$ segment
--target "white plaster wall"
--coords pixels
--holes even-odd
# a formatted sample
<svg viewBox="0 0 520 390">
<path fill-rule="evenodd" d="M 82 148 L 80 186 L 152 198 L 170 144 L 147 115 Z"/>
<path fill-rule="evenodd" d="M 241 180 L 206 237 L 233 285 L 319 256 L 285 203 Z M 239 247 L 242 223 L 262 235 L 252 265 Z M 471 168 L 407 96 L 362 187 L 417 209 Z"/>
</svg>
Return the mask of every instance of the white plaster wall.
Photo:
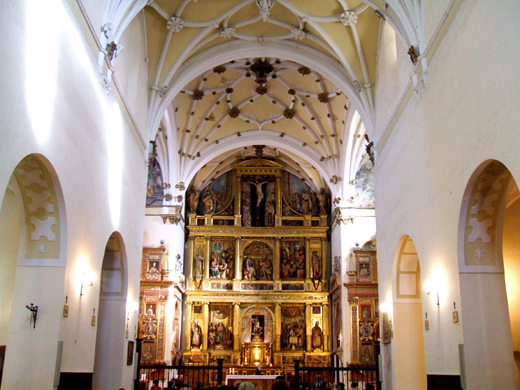
<svg viewBox="0 0 520 390">
<path fill-rule="evenodd" d="M 149 93 L 148 88 L 148 76 L 146 59 L 145 25 L 142 10 L 133 20 L 125 31 L 121 38 L 120 42 L 123 46 L 123 50 L 114 61 L 114 66 L 116 70 L 114 76 L 116 77 L 126 101 L 144 139 L 146 138 L 146 129 L 147 111 L 141 109 L 147 105 Z"/>
<path fill-rule="evenodd" d="M 492 157 L 502 162 L 511 170 L 518 183 L 520 172 L 518 156 L 520 116 L 518 86 L 520 82 L 520 69 L 513 65 L 520 61 L 520 48 L 518 42 L 520 27 L 516 19 L 517 5 L 515 1 L 467 0 L 429 67 L 430 84 L 420 100 L 412 99 L 384 149 L 380 150 L 375 173 L 378 245 L 380 296 L 391 297 L 395 274 L 393 259 L 400 237 L 409 233 L 416 245 L 421 263 L 421 274 L 424 282 L 438 272 L 444 275 L 438 310 L 431 297 L 422 295 L 423 311 L 428 311 L 430 322 L 436 326 L 425 335 L 426 365 L 428 374 L 459 374 L 457 343 L 463 343 L 462 323 L 454 324 L 452 320 L 453 302 L 464 313 L 460 298 L 457 247 L 459 217 L 463 194 L 471 174 L 481 162 Z M 470 357 L 466 353 L 466 359 L 483 359 L 482 355 Z M 494 362 L 490 370 L 498 369 L 499 362 Z"/>
<path fill-rule="evenodd" d="M 176 260 L 175 255 L 180 254 L 182 259 L 184 256 L 184 230 L 182 224 L 176 225 L 168 222 L 165 224 L 160 216 L 146 216 L 144 224 L 144 240 L 143 245 L 146 247 L 157 247 L 161 246 L 161 240 L 165 241 L 164 247 L 168 250 L 169 256 L 169 266 L 173 269 Z"/>
<path fill-rule="evenodd" d="M 374 137 L 375 140 L 379 140 L 383 135 L 388 124 L 392 119 L 398 103 L 407 86 L 411 81 L 410 77 L 413 70 L 413 66 L 407 53 L 408 49 L 403 44 L 390 25 L 390 24 L 382 22 L 379 40 L 380 44 L 377 57 L 377 76 L 375 101 L 376 109 L 376 127 Z"/>
<path fill-rule="evenodd" d="M 442 20 L 445 13 L 449 9 L 448 5 L 454 1 L 452 0 L 436 0 L 435 2 L 431 1 L 424 1 L 425 19 L 425 41 L 427 46 L 430 42 L 434 34 Z"/>
<path fill-rule="evenodd" d="M 99 279 L 105 246 L 112 232 L 119 231 L 126 246 L 129 303 L 137 304 L 139 297 L 139 282 L 146 176 L 145 153 L 136 142 L 128 123 L 116 120 L 121 113 L 112 96 L 105 95 L 96 76 L 96 60 L 81 37 L 64 3 L 57 1 L 45 3 L 49 13 L 39 17 L 46 27 L 53 25 L 52 30 L 38 29 L 39 34 L 49 34 L 45 48 L 48 52 L 35 67 L 27 61 L 38 48 L 30 46 L 29 28 L 27 20 L 28 2 L 0 2 L 0 59 L 1 86 L 0 125 L 0 193 L 2 197 L 15 166 L 28 154 L 39 153 L 46 157 L 54 167 L 63 192 L 66 213 L 63 217 L 67 268 L 19 267 L 16 276 L 30 282 L 22 285 L 15 281 L 13 308 L 11 315 L 11 336 L 16 337 L 17 343 L 8 347 L 3 388 L 34 388 L 51 389 L 58 339 L 64 340 L 62 372 L 92 372 L 95 352 L 96 327 L 90 325 L 92 310 L 98 306 Z M 47 139 L 39 141 L 34 132 L 44 124 L 42 114 L 26 102 L 29 95 L 38 98 L 42 105 L 50 107 L 50 131 Z M 36 72 L 34 80 L 46 81 L 55 77 L 57 90 L 54 96 L 47 90 L 41 90 L 38 82 L 26 84 L 26 72 Z M 26 305 L 32 302 L 40 306 L 37 329 L 29 328 Z M 94 274 L 94 287 L 88 287 L 83 298 L 79 296 L 81 270 Z M 124 366 L 121 386 L 130 388 L 132 367 Z M 66 319 L 60 314 L 67 295 L 70 315 Z M 120 217 L 111 215 L 120 206 Z M 112 186 L 120 180 L 120 188 Z M 145 111 L 146 106 L 135 109 Z"/>
</svg>

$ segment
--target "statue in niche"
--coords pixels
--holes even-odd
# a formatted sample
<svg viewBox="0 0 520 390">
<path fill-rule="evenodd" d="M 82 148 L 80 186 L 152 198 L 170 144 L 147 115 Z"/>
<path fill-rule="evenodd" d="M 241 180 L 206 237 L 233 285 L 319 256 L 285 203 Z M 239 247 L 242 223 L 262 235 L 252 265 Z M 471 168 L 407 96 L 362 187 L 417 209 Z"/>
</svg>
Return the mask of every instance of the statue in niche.
<svg viewBox="0 0 520 390">
<path fill-rule="evenodd" d="M 264 340 L 263 333 L 263 316 L 255 315 L 251 318 L 252 324 L 252 336 L 251 341 L 254 342 L 260 342 Z"/>
<path fill-rule="evenodd" d="M 319 256 L 317 251 L 313 251 L 311 262 L 312 264 L 312 278 L 315 279 L 320 279 L 321 277 L 321 260 Z"/>
<path fill-rule="evenodd" d="M 265 214 L 265 226 L 267 227 L 274 226 L 275 206 L 275 195 L 272 191 L 267 197 L 266 201 Z"/>
<path fill-rule="evenodd" d="M 263 255 L 263 257 L 259 264 L 260 266 L 260 279 L 265 280 L 272 280 L 272 264 L 267 255 Z"/>
<path fill-rule="evenodd" d="M 322 330 L 319 325 L 319 321 L 315 321 L 315 325 L 312 329 L 312 348 L 315 350 L 321 350 L 323 345 L 323 334 Z"/>
<path fill-rule="evenodd" d="M 304 188 L 302 192 L 301 197 L 302 208 L 303 214 L 312 214 L 313 203 L 312 202 L 312 195 L 307 188 Z"/>
<path fill-rule="evenodd" d="M 215 200 L 215 195 L 211 189 L 209 185 L 205 190 L 203 195 L 204 211 L 205 214 L 211 214 L 214 212 Z"/>
<path fill-rule="evenodd" d="M 191 347 L 194 348 L 200 348 L 200 347 L 202 343 L 202 332 L 201 328 L 196 319 L 194 321 L 191 332 Z"/>
<path fill-rule="evenodd" d="M 222 258 L 221 258 L 218 264 L 219 276 L 222 279 L 226 279 L 228 276 L 229 271 L 229 267 L 226 261 Z"/>
<path fill-rule="evenodd" d="M 203 276 L 204 262 L 204 256 L 202 252 L 202 249 L 199 248 L 195 257 L 194 258 L 194 262 L 195 278 L 200 280 Z"/>
<path fill-rule="evenodd" d="M 268 181 L 261 182 L 255 181 L 257 182 L 250 182 L 249 180 L 250 185 L 254 185 L 256 187 L 257 197 L 257 203 L 256 207 L 258 208 L 260 205 L 260 204 L 264 198 L 264 195 L 262 189 L 262 185 L 268 182 Z"/>
<path fill-rule="evenodd" d="M 303 211 L 302 210 L 302 206 L 301 195 L 299 192 L 295 191 L 293 194 L 293 199 L 294 209 L 299 212 Z"/>
<path fill-rule="evenodd" d="M 245 261 L 244 264 L 244 279 L 247 280 L 256 280 L 256 270 L 254 266 L 254 263 L 250 256 L 247 256 Z"/>
<path fill-rule="evenodd" d="M 190 213 L 196 213 L 199 203 L 200 193 L 194 189 L 192 188 L 188 196 L 188 204 Z"/>
<path fill-rule="evenodd" d="M 320 192 L 317 196 L 317 197 L 319 212 L 321 215 L 328 214 L 327 209 L 327 199 L 325 191 L 325 189 L 321 187 Z"/>
<path fill-rule="evenodd" d="M 244 227 L 250 227 L 252 224 L 252 218 L 250 204 L 250 197 L 246 197 L 242 209 L 242 223 Z"/>
</svg>

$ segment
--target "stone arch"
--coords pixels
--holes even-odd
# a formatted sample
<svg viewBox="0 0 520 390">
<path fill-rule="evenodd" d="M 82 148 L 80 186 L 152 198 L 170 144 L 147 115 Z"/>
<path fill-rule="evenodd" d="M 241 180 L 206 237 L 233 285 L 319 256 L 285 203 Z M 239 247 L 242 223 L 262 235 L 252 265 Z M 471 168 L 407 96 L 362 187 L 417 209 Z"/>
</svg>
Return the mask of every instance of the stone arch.
<svg viewBox="0 0 520 390">
<path fill-rule="evenodd" d="M 124 243 L 120 233 L 114 231 L 108 239 L 105 250 L 101 270 L 99 300 L 97 315 L 97 330 L 93 382 L 93 389 L 120 388 L 123 372 L 122 362 L 125 351 L 125 325 L 128 317 L 126 301 L 127 295 L 127 283 L 126 256 Z"/>
<path fill-rule="evenodd" d="M 463 376 L 469 388 L 516 388 L 515 357 L 517 361 L 516 369 L 518 373 L 519 353 L 514 354 L 514 337 L 517 346 L 520 341 L 520 333 L 514 331 L 520 324 L 520 314 L 514 305 L 508 305 L 508 300 L 518 302 L 520 295 L 514 286 L 520 284 L 518 256 L 514 256 L 520 249 L 517 232 L 520 231 L 520 209 L 516 199 L 511 199 L 512 190 L 518 192 L 515 180 L 507 167 L 497 160 L 487 160 L 477 167 L 468 182 L 463 196 L 459 221 L 458 247 L 462 329 L 464 342 L 463 354 L 465 369 Z M 513 257 L 505 261 L 504 255 L 507 249 L 512 249 Z M 504 220 L 508 220 L 507 230 Z"/>
<path fill-rule="evenodd" d="M 419 257 L 413 240 L 410 236 L 406 235 L 401 238 L 397 247 L 395 262 L 395 285 L 392 315 L 393 339 L 394 379 L 395 389 L 426 390 L 427 386 L 423 324 L 423 314 L 421 298 L 421 275 Z"/>
<path fill-rule="evenodd" d="M 32 362 L 25 359 L 29 345 L 32 353 L 40 357 L 38 376 L 33 378 L 27 378 L 26 384 L 30 387 L 37 387 L 44 383 L 52 383 L 56 367 L 57 349 L 59 337 L 66 259 L 66 219 L 64 201 L 58 177 L 52 165 L 43 155 L 31 154 L 21 160 L 14 169 L 4 195 L 0 212 L 0 246 L 2 250 L 0 256 L 0 345 L 7 345 L 2 383 L 6 387 L 15 387 L 21 377 L 27 377 L 26 372 L 33 370 Z M 37 316 L 37 324 L 30 324 L 30 318 L 27 314 L 26 305 L 31 302 L 41 308 L 45 308 L 46 316 Z"/>
</svg>

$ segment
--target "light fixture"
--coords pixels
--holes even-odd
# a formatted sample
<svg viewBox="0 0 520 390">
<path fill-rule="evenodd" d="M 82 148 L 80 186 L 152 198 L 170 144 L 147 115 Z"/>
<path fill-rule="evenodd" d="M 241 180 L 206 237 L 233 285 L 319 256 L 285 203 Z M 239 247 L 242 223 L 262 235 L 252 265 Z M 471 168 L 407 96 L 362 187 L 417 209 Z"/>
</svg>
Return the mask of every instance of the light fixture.
<svg viewBox="0 0 520 390">
<path fill-rule="evenodd" d="M 33 328 L 35 328 L 36 320 L 37 318 L 38 306 L 33 305 L 33 303 L 30 303 L 30 307 L 29 305 L 26 305 L 26 308 L 31 311 L 31 320 L 33 324 Z"/>
<path fill-rule="evenodd" d="M 436 286 L 435 286 L 433 282 L 429 281 L 430 282 L 425 282 L 424 286 L 425 292 L 426 290 L 427 295 L 436 295 L 437 302 L 435 303 L 438 305 L 440 305 L 439 296 L 439 288 Z"/>
<path fill-rule="evenodd" d="M 85 277 L 85 272 L 83 272 L 82 275 L 81 281 L 80 296 L 84 295 L 83 294 L 83 287 L 89 287 L 93 286 L 93 282 L 94 281 L 90 280 L 87 281 Z"/>
</svg>

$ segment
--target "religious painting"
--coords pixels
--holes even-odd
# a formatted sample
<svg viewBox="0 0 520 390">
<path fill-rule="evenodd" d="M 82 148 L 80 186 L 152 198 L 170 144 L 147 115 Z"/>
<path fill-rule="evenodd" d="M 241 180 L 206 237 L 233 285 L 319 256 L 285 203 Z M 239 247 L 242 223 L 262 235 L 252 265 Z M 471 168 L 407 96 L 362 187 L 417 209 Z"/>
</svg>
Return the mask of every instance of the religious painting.
<svg viewBox="0 0 520 390">
<path fill-rule="evenodd" d="M 202 312 L 202 306 L 200 305 L 194 305 L 193 310 L 194 314 L 201 314 Z"/>
<path fill-rule="evenodd" d="M 305 241 L 300 239 L 301 240 L 283 240 L 281 244 L 280 255 L 280 272 L 282 280 L 301 279 L 305 279 L 306 275 L 306 264 L 305 245 Z"/>
<path fill-rule="evenodd" d="M 282 306 L 281 343 L 281 348 L 285 350 L 301 350 L 305 349 L 306 332 L 305 309 L 303 305 L 296 306 Z"/>
<path fill-rule="evenodd" d="M 147 187 L 146 206 L 161 206 L 163 203 L 164 194 L 162 173 L 160 165 L 157 159 L 155 158 L 150 162 L 148 172 Z"/>
<path fill-rule="evenodd" d="M 217 240 L 212 240 L 210 246 L 210 278 L 225 279 L 233 279 L 235 266 L 235 239 L 219 239 Z"/>
<path fill-rule="evenodd" d="M 145 313 L 147 317 L 155 317 L 156 315 L 156 304 L 147 304 Z"/>
<path fill-rule="evenodd" d="M 273 280 L 273 252 L 271 246 L 265 242 L 255 241 L 245 247 L 243 254 L 243 280 Z"/>
<path fill-rule="evenodd" d="M 361 318 L 362 319 L 368 319 L 372 318 L 371 309 L 371 307 L 369 306 L 360 306 Z"/>
<path fill-rule="evenodd" d="M 230 171 L 218 177 L 212 182 L 200 193 L 199 198 L 203 201 L 198 201 L 197 214 L 202 215 L 207 214 L 211 214 L 223 216 L 228 215 L 232 215 L 232 209 L 229 207 L 233 200 L 235 175 L 234 171 Z"/>
<path fill-rule="evenodd" d="M 374 185 L 374 176 L 373 171 L 374 165 L 369 156 L 366 152 L 362 158 L 360 165 L 355 176 L 355 193 L 353 202 L 353 206 L 361 208 L 375 208 Z"/>
<path fill-rule="evenodd" d="M 143 341 L 142 346 L 141 360 L 141 364 L 154 364 L 155 362 L 155 342 L 151 341 Z"/>
<path fill-rule="evenodd" d="M 233 283 L 211 283 L 210 288 L 213 290 L 221 290 L 232 291 L 233 289 Z"/>
<path fill-rule="evenodd" d="M 225 350 L 233 348 L 233 330 L 232 326 L 233 322 L 232 314 L 233 306 L 230 304 L 222 305 L 224 304 L 212 304 L 210 307 L 210 314 L 208 330 L 208 349 L 217 349 Z"/>
<path fill-rule="evenodd" d="M 306 183 L 296 176 L 288 172 L 284 171 L 282 175 L 282 192 L 286 202 L 286 210 L 282 210 L 284 216 L 295 215 L 318 215 L 318 209 L 316 197 L 314 193 Z"/>
<path fill-rule="evenodd" d="M 145 280 L 154 281 L 161 281 L 161 263 L 164 252 L 164 248 L 144 248 L 143 251 L 142 272 L 141 278 Z"/>
<path fill-rule="evenodd" d="M 246 291 L 267 291 L 274 290 L 274 286 L 273 284 L 261 283 L 242 283 L 241 286 L 241 290 Z"/>
<path fill-rule="evenodd" d="M 128 341 L 127 354 L 127 366 L 131 366 L 133 364 L 134 348 L 134 341 Z"/>
<path fill-rule="evenodd" d="M 282 286 L 282 291 L 304 291 L 305 289 L 305 287 L 303 283 L 283 283 Z"/>
<path fill-rule="evenodd" d="M 373 349 L 373 345 L 371 344 L 362 344 L 361 347 L 361 352 L 360 363 L 369 365 L 370 364 L 374 364 Z"/>
</svg>

